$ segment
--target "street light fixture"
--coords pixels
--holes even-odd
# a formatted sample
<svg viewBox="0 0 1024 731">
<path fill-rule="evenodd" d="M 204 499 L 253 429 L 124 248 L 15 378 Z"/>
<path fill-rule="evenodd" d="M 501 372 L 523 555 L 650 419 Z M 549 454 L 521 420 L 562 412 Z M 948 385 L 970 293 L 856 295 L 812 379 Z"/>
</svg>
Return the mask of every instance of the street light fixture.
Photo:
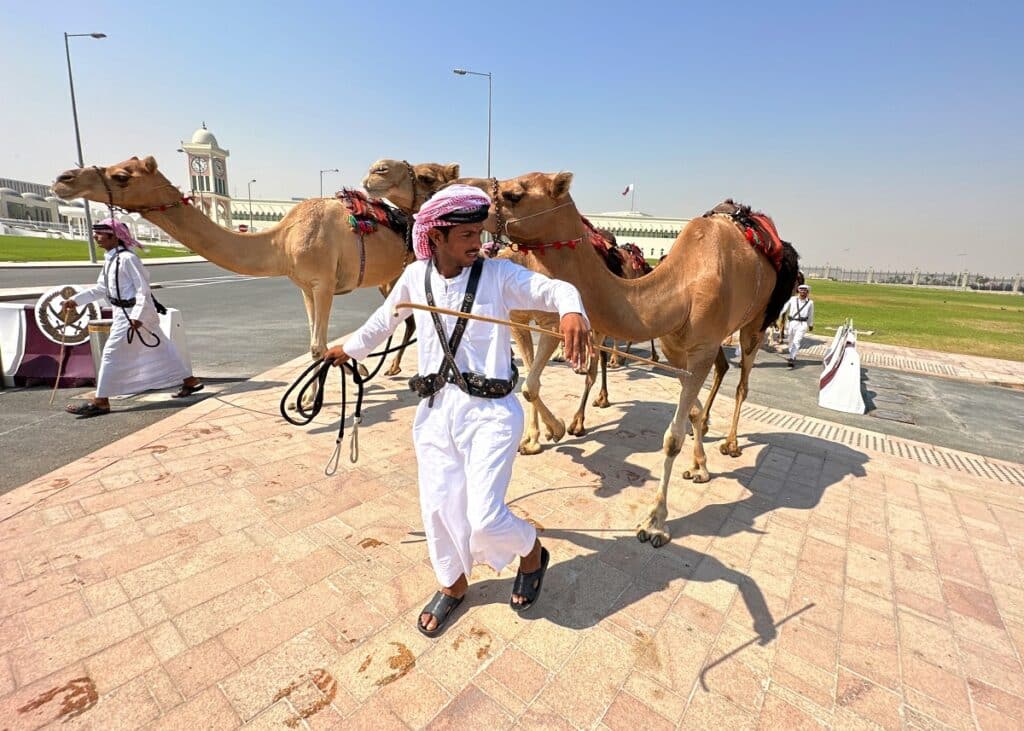
<svg viewBox="0 0 1024 731">
<path fill-rule="evenodd" d="M 251 188 L 252 184 L 256 182 L 256 179 L 251 179 L 248 183 L 248 188 L 249 210 L 250 215 L 249 232 L 252 232 L 253 228 L 253 218 L 252 199 Z"/>
<path fill-rule="evenodd" d="M 326 172 L 332 172 L 337 173 L 341 170 L 334 168 L 336 169 L 326 169 L 320 170 L 320 197 L 322 198 L 324 197 L 323 192 L 323 174 Z"/>
<path fill-rule="evenodd" d="M 488 78 L 488 121 L 487 166 L 487 177 L 490 178 L 491 174 L 491 160 L 492 98 L 492 76 L 491 72 L 479 72 L 459 68 L 453 69 L 453 73 L 460 76 L 471 75 L 482 76 Z"/>
<path fill-rule="evenodd" d="M 66 32 L 64 34 L 68 72 L 75 132 L 78 157 L 78 168 L 83 168 L 84 164 L 77 111 L 70 56 L 69 43 L 68 38 L 73 37 L 90 37 L 96 39 L 106 38 L 106 34 L 97 32 L 89 33 L 70 34 Z M 90 207 L 90 202 L 83 198 L 90 263 L 96 263 L 95 243 L 92 233 L 92 227 Z"/>
</svg>

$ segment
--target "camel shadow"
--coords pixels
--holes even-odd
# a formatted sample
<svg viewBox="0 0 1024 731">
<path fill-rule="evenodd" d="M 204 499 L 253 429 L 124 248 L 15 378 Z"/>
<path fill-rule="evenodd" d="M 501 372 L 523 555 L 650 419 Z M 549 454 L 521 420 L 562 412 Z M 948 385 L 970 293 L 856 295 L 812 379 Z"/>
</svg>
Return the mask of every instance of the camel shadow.
<svg viewBox="0 0 1024 731">
<path fill-rule="evenodd" d="M 541 540 L 568 541 L 586 552 L 552 564 L 545 579 L 543 601 L 523 618 L 544 619 L 568 628 L 584 629 L 634 605 L 654 594 L 664 594 L 669 604 L 688 582 L 725 582 L 735 586 L 752 621 L 758 642 L 764 645 L 776 637 L 778 623 L 770 611 L 762 590 L 750 575 L 713 555 L 682 544 L 687 536 L 723 538 L 742 533 L 770 535 L 773 527 L 764 517 L 777 510 L 811 510 L 818 506 L 826 489 L 851 477 L 864 476 L 868 456 L 844 445 L 801 434 L 779 432 L 752 436 L 748 446 L 761 445 L 754 464 L 716 475 L 718 480 L 736 480 L 749 493 L 735 501 L 709 504 L 667 522 L 673 540 L 658 550 L 636 540 L 633 527 L 591 529 L 553 526 L 543 529 Z M 511 581 L 493 581 L 485 593 L 499 599 L 511 590 Z M 529 510 L 529 494 L 516 501 Z M 669 495 L 670 514 L 674 501 Z M 604 497 L 597 490 L 592 496 Z"/>
</svg>

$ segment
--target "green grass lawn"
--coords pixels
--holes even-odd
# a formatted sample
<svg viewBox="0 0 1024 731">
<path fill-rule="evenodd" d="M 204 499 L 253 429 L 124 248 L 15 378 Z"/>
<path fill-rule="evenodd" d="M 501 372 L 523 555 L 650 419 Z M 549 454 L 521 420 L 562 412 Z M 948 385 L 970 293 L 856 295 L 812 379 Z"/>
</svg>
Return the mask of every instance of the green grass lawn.
<svg viewBox="0 0 1024 731">
<path fill-rule="evenodd" d="M 1020 361 L 1024 361 L 1024 296 L 905 286 L 847 283 L 815 279 L 809 281 L 815 306 L 815 335 L 830 336 L 834 331 L 825 328 L 837 326 L 849 317 L 858 331 L 875 331 L 870 335 L 858 335 L 865 341 Z"/>
<path fill-rule="evenodd" d="M 89 261 L 88 245 L 85 241 L 16 236 L 0 236 L 0 262 Z M 148 252 L 138 252 L 144 258 L 154 258 L 188 256 L 193 255 L 191 251 L 181 248 L 162 246 L 147 246 Z M 102 259 L 103 251 L 97 247 L 97 258 Z"/>
</svg>

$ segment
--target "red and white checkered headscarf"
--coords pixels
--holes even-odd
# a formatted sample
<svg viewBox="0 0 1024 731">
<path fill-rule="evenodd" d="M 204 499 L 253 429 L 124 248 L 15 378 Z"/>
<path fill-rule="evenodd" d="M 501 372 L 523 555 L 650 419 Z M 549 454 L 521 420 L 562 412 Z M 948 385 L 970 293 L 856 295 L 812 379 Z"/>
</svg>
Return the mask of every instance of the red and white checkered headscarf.
<svg viewBox="0 0 1024 731">
<path fill-rule="evenodd" d="M 490 206 L 491 198 L 478 188 L 466 185 L 452 185 L 441 190 L 428 200 L 414 216 L 415 223 L 413 230 L 414 251 L 418 259 L 428 259 L 433 255 L 427 233 L 433 228 L 453 226 L 457 224 L 443 220 L 442 216 L 461 210 L 470 210 Z"/>
<path fill-rule="evenodd" d="M 144 250 L 144 248 L 132 235 L 127 225 L 112 218 L 107 218 L 98 222 L 93 225 L 93 230 L 107 231 L 111 231 L 115 236 L 125 247 L 130 248 L 136 247 Z"/>
</svg>

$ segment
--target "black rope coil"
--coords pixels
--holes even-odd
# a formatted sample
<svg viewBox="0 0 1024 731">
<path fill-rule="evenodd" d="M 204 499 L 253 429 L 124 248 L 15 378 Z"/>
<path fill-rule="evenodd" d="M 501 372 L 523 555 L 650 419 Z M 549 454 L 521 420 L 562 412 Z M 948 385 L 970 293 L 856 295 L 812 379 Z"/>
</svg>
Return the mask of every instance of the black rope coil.
<svg viewBox="0 0 1024 731">
<path fill-rule="evenodd" d="M 318 416 L 323 406 L 327 377 L 333 364 L 321 359 L 312 363 L 293 381 L 280 400 L 279 409 L 282 417 L 289 423 L 296 426 L 306 426 Z M 346 417 L 348 409 L 347 381 L 350 376 L 357 390 L 353 418 L 352 438 L 350 445 L 350 461 L 354 464 L 358 459 L 358 426 L 361 422 L 365 384 L 377 375 L 384 363 L 386 356 L 403 348 L 403 346 L 391 347 L 392 337 L 388 337 L 384 350 L 369 354 L 367 358 L 380 357 L 376 367 L 364 377 L 359 372 L 359 363 L 353 358 L 338 367 L 341 390 L 341 411 L 335 449 L 325 468 L 325 475 L 332 476 L 336 473 L 340 456 L 341 445 L 344 438 Z M 292 394 L 298 392 L 295 400 L 297 416 L 290 414 L 288 408 Z M 305 399 L 312 387 L 316 387 L 316 392 L 308 409 L 304 404 Z M 417 342 L 414 337 L 406 345 Z"/>
</svg>

